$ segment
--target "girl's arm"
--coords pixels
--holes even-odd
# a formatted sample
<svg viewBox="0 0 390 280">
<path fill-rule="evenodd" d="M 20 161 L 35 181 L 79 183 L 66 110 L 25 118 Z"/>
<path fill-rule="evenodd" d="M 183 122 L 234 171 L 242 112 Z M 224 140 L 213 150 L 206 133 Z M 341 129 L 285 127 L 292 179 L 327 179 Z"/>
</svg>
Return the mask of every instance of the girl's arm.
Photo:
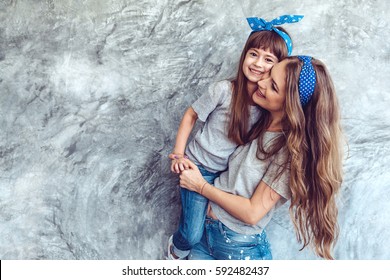
<svg viewBox="0 0 390 280">
<path fill-rule="evenodd" d="M 172 172 L 181 173 L 179 172 L 188 168 L 187 163 L 183 160 L 186 145 L 190 134 L 195 124 L 198 117 L 197 113 L 196 113 L 191 106 L 186 111 L 182 119 L 178 129 L 175 146 L 173 150 L 172 154 L 169 155 L 169 158 L 172 159 L 171 170 Z"/>
<path fill-rule="evenodd" d="M 247 198 L 229 193 L 221 190 L 208 183 L 204 180 L 197 167 L 192 162 L 188 161 L 189 169 L 182 172 L 180 176 L 180 186 L 199 193 L 220 206 L 231 215 L 245 223 L 253 225 L 257 224 L 273 207 L 281 197 L 281 196 L 272 189 L 265 183 L 261 180 L 251 198 Z"/>
</svg>

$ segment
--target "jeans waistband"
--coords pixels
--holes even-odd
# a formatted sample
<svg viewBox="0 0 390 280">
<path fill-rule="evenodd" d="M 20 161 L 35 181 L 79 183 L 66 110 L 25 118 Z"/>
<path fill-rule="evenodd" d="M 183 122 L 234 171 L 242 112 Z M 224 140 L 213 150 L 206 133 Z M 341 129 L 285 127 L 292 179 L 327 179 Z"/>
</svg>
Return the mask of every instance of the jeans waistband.
<svg viewBox="0 0 390 280">
<path fill-rule="evenodd" d="M 211 218 L 212 217 L 206 216 L 206 222 L 210 224 L 212 223 L 216 223 L 221 222 L 219 220 Z"/>
</svg>

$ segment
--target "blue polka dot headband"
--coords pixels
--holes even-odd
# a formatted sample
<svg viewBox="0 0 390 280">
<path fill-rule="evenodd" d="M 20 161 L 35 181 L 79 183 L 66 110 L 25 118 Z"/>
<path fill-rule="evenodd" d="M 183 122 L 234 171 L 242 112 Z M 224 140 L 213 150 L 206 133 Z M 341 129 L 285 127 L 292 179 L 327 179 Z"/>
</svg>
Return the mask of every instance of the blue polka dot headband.
<svg viewBox="0 0 390 280">
<path fill-rule="evenodd" d="M 292 51 L 292 41 L 290 37 L 284 32 L 280 30 L 275 27 L 277 25 L 281 25 L 287 23 L 293 23 L 298 22 L 305 16 L 301 15 L 283 15 L 268 22 L 262 18 L 254 17 L 247 18 L 248 23 L 253 31 L 252 32 L 268 30 L 266 31 L 273 31 L 275 32 L 283 38 L 286 44 L 288 52 L 288 55 L 291 55 Z"/>
<path fill-rule="evenodd" d="M 298 56 L 298 60 L 299 58 L 303 63 L 299 78 L 299 95 L 302 106 L 305 106 L 309 101 L 314 92 L 316 83 L 316 74 L 313 66 L 311 62 L 312 58 L 313 57 L 307 56 Z"/>
</svg>

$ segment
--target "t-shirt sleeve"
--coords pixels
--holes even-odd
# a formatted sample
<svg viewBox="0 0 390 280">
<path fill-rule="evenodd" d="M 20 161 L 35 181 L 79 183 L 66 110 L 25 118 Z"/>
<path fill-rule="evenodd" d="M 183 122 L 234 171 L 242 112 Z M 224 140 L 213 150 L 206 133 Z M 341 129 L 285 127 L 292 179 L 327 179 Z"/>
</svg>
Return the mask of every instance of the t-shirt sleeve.
<svg viewBox="0 0 390 280">
<path fill-rule="evenodd" d="M 201 95 L 191 106 L 196 113 L 197 113 L 198 117 L 202 122 L 206 121 L 210 113 L 214 111 L 216 107 L 222 104 L 226 95 L 228 88 L 228 81 L 218 82 L 213 84 L 209 86 L 208 91 Z"/>
<path fill-rule="evenodd" d="M 283 171 L 283 165 L 286 154 L 280 151 L 273 159 L 270 164 L 263 178 L 262 179 L 265 183 L 286 200 L 291 199 L 291 191 L 289 185 L 290 174 L 289 170 L 289 164 Z"/>
</svg>

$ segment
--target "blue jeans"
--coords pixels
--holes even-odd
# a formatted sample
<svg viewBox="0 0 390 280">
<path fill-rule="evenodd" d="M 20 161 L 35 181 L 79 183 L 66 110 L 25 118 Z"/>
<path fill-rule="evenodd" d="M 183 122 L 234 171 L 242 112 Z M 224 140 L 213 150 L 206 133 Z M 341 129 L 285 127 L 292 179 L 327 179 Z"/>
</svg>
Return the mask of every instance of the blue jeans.
<svg viewBox="0 0 390 280">
<path fill-rule="evenodd" d="M 247 235 L 237 233 L 231 230 L 219 221 L 207 217 L 205 223 L 205 229 L 201 241 L 193 247 L 187 259 L 196 260 L 271 260 L 272 256 L 269 243 L 265 232 L 264 230 L 261 234 Z"/>
<path fill-rule="evenodd" d="M 202 236 L 203 232 L 206 213 L 208 203 L 208 199 L 197 193 L 180 187 L 182 210 L 178 229 L 173 236 L 173 245 L 178 249 L 182 251 L 189 251 L 195 244 L 199 242 Z M 214 181 L 221 173 L 212 173 L 208 171 L 201 166 L 198 166 L 199 170 L 206 181 L 211 184 L 214 184 Z"/>
</svg>

